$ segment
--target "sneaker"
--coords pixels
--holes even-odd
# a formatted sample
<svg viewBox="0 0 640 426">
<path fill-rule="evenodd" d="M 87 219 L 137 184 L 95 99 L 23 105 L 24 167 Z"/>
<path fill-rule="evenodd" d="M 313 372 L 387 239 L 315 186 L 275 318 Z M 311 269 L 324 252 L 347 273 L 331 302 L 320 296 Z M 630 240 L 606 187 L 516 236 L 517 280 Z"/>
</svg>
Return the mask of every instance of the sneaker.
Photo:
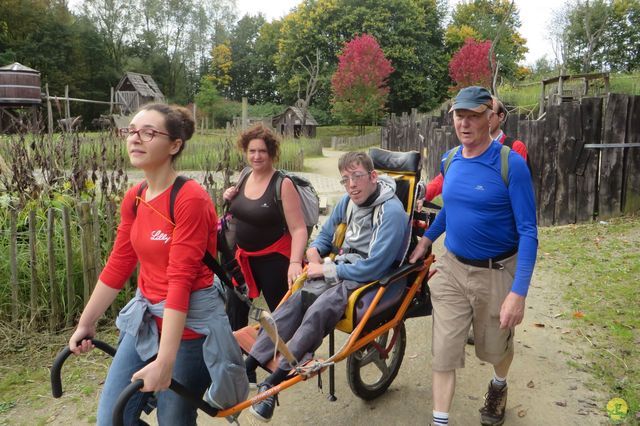
<svg viewBox="0 0 640 426">
<path fill-rule="evenodd" d="M 252 405 L 249 411 L 255 417 L 259 420 L 265 422 L 269 422 L 273 415 L 275 408 L 276 404 L 278 404 L 278 399 L 277 394 L 269 397 Z M 272 388 L 271 384 L 264 382 L 259 385 L 258 393 L 262 393 Z"/>
<path fill-rule="evenodd" d="M 487 394 L 485 396 L 485 405 L 479 410 L 481 414 L 481 424 L 487 426 L 498 426 L 504 424 L 505 411 L 507 400 L 507 395 L 508 389 L 507 385 L 502 386 L 496 385 L 491 381 L 489 385 Z"/>
<path fill-rule="evenodd" d="M 253 390 L 257 389 L 257 375 L 255 370 L 253 371 L 251 371 L 247 372 L 247 376 L 249 381 L 249 387 L 252 391 Z"/>
</svg>

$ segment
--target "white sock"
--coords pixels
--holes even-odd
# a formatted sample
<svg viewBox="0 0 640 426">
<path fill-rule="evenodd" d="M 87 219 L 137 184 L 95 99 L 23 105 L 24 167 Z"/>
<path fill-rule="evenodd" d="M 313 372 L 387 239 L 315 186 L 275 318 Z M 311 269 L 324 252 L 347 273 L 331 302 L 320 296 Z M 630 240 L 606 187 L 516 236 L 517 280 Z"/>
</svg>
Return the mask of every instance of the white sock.
<svg viewBox="0 0 640 426">
<path fill-rule="evenodd" d="M 494 377 L 492 381 L 493 384 L 503 387 L 504 386 L 507 384 L 507 378 L 505 377 L 501 377 L 497 376 L 494 372 Z"/>
<path fill-rule="evenodd" d="M 443 426 L 448 425 L 448 421 L 449 415 L 447 412 L 441 412 L 433 410 L 433 425 L 436 426 Z"/>
</svg>

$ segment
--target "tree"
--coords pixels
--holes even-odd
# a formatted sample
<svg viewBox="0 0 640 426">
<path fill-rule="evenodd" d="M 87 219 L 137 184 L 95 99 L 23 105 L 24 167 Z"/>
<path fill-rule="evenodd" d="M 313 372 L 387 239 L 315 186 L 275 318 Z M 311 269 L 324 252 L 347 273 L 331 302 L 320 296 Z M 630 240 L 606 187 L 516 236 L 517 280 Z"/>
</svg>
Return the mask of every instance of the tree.
<svg viewBox="0 0 640 426">
<path fill-rule="evenodd" d="M 385 56 L 376 39 L 370 35 L 363 34 L 346 43 L 342 53 L 339 57 L 338 67 L 331 80 L 333 95 L 333 114 L 347 124 L 363 126 L 368 123 L 375 123 L 381 116 L 387 100 L 389 92 L 387 81 L 394 69 L 390 61 Z"/>
<path fill-rule="evenodd" d="M 199 109 L 209 116 L 213 115 L 216 107 L 222 99 L 215 87 L 210 76 L 204 75 L 200 82 L 200 89 L 195 98 L 195 103 Z M 211 122 L 214 123 L 213 117 Z"/>
<path fill-rule="evenodd" d="M 389 77 L 389 106 L 392 111 L 406 111 L 414 107 L 427 111 L 439 104 L 446 94 L 447 80 L 446 69 L 447 59 L 444 51 L 442 22 L 446 13 L 441 0 L 305 0 L 291 13 L 283 18 L 276 64 L 278 71 L 277 87 L 286 102 L 294 102 L 297 91 L 297 80 L 306 73 L 295 66 L 298 59 L 313 55 L 316 49 L 320 49 L 320 55 L 327 64 L 326 69 L 319 75 L 318 92 L 314 101 L 315 105 L 326 110 L 330 110 L 331 86 L 331 77 L 337 66 L 339 52 L 345 42 L 362 33 L 370 34 L 378 40 L 385 55 L 393 64 L 397 71 Z"/>
<path fill-rule="evenodd" d="M 311 103 L 312 98 L 316 95 L 318 88 L 319 75 L 324 67 L 320 60 L 320 54 L 319 49 L 316 49 L 315 62 L 305 56 L 304 60 L 298 58 L 298 64 L 304 69 L 307 74 L 305 80 L 298 80 L 298 90 L 297 94 L 298 100 L 295 104 L 301 109 L 302 115 L 301 121 L 303 134 L 307 131 L 306 122 L 308 113 L 308 109 Z M 305 93 L 303 99 L 301 93 L 302 81 L 305 85 Z M 308 136 L 306 133 L 302 136 Z"/>
<path fill-rule="evenodd" d="M 211 67 L 211 74 L 210 78 L 217 90 L 228 95 L 228 89 L 232 80 L 230 73 L 232 66 L 232 53 L 228 43 L 224 43 L 213 47 L 211 54 L 212 58 Z"/>
<path fill-rule="evenodd" d="M 568 70 L 578 72 L 588 72 L 595 70 L 630 71 L 640 68 L 640 5 L 640 0 L 600 0 L 584 1 L 576 0 L 555 12 L 555 16 L 552 29 L 555 33 L 555 39 L 561 48 L 559 58 Z"/>
<path fill-rule="evenodd" d="M 489 87 L 492 82 L 492 71 L 488 59 L 490 55 L 492 43 L 488 41 L 479 42 L 469 37 L 461 48 L 453 56 L 449 64 L 449 72 L 450 76 L 457 84 L 457 88 L 460 89 L 468 86 L 477 85 L 485 87 Z M 494 57 L 493 62 L 496 62 Z"/>
<path fill-rule="evenodd" d="M 517 32 L 521 25 L 518 10 L 513 5 L 511 0 L 472 0 L 474 1 L 457 3 L 452 15 L 452 21 L 447 29 L 445 41 L 450 52 L 457 52 L 466 38 L 462 39 L 462 35 L 470 34 L 476 41 L 495 41 L 494 50 L 497 65 L 498 62 L 504 76 L 508 78 L 515 78 L 518 68 L 518 62 L 523 61 L 527 51 L 526 40 Z"/>
<path fill-rule="evenodd" d="M 229 72 L 231 79 L 229 86 L 229 98 L 235 100 L 241 100 L 242 96 L 247 96 L 250 102 L 256 102 L 252 92 L 253 80 L 257 77 L 260 69 L 259 58 L 255 53 L 257 42 L 261 28 L 266 22 L 264 15 L 259 14 L 255 16 L 245 15 L 237 22 L 230 35 L 229 44 L 231 51 L 231 58 L 232 64 Z"/>
</svg>

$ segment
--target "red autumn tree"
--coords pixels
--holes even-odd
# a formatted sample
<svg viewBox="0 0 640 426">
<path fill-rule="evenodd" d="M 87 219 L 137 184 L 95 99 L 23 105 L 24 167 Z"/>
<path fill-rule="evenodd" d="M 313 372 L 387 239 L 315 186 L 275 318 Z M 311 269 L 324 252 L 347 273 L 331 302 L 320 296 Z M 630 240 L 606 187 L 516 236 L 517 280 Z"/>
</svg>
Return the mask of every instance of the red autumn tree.
<svg viewBox="0 0 640 426">
<path fill-rule="evenodd" d="M 491 87 L 491 83 L 492 73 L 489 61 L 489 54 L 491 47 L 491 41 L 477 41 L 469 37 L 463 45 L 453 56 L 449 64 L 449 74 L 458 89 L 469 86 L 476 85 L 487 87 Z M 491 59 L 495 63 L 495 57 Z"/>
<path fill-rule="evenodd" d="M 371 35 L 363 34 L 346 43 L 339 57 L 338 67 L 332 78 L 332 95 L 333 115 L 346 124 L 363 126 L 366 124 L 375 122 L 380 118 L 387 100 L 389 89 L 387 85 L 387 79 L 394 69 L 390 62 L 385 56 L 376 39 Z"/>
</svg>

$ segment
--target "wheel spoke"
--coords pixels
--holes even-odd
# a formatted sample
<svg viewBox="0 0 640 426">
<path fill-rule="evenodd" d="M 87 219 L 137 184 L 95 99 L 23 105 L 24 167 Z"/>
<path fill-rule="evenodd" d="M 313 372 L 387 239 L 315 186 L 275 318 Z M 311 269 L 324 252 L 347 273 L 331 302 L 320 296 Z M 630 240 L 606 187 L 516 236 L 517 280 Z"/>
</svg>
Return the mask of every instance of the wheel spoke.
<svg viewBox="0 0 640 426">
<path fill-rule="evenodd" d="M 380 355 L 378 351 L 372 347 L 370 347 L 367 351 L 362 357 L 360 362 L 360 366 L 363 367 L 373 362 L 377 364 L 377 360 L 380 360 Z"/>
<path fill-rule="evenodd" d="M 381 380 L 382 379 L 388 377 L 389 373 L 390 372 L 389 367 L 384 360 L 378 357 L 373 361 L 382 374 Z"/>
</svg>

